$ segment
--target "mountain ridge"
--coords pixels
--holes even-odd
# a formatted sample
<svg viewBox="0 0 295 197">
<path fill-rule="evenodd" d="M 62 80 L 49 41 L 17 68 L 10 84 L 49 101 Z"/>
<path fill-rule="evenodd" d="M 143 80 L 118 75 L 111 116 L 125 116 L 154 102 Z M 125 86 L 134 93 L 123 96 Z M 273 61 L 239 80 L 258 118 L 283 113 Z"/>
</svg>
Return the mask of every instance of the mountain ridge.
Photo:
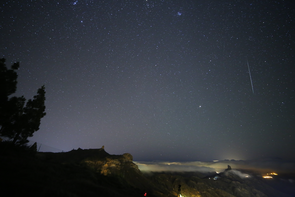
<svg viewBox="0 0 295 197">
<path fill-rule="evenodd" d="M 253 196 L 260 197 L 271 196 L 292 197 L 269 185 L 261 178 L 253 176 L 251 179 L 245 179 L 236 175 L 234 170 L 228 168 L 223 173 L 210 175 L 197 172 L 187 172 L 183 173 L 169 172 L 156 172 L 145 173 L 140 171 L 137 165 L 133 162 L 133 158 L 131 154 L 127 153 L 120 155 L 112 155 L 106 152 L 104 148 L 96 149 L 79 149 L 61 153 L 39 152 L 5 149 L 1 144 L 0 155 L 1 163 L 0 165 L 4 170 L 0 184 L 3 185 L 1 192 L 10 196 L 17 196 L 25 193 L 31 196 L 102 196 L 106 197 L 113 196 L 142 196 L 145 194 L 152 197 L 175 197 L 181 194 L 186 197 L 216 197 L 214 196 L 225 197 L 231 196 L 234 197 Z M 9 190 L 10 187 L 19 188 L 16 190 Z M 214 179 L 217 175 L 219 178 Z"/>
</svg>

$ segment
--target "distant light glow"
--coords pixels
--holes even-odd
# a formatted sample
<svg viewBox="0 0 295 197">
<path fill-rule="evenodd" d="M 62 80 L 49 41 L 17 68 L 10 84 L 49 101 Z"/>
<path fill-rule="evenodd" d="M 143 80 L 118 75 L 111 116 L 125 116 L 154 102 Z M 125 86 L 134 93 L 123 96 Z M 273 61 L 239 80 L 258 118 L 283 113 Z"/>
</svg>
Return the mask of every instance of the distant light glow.
<svg viewBox="0 0 295 197">
<path fill-rule="evenodd" d="M 277 176 L 278 174 L 274 172 L 270 172 L 272 173 L 267 173 L 267 175 L 272 175 Z"/>
<path fill-rule="evenodd" d="M 265 179 L 272 179 L 274 177 L 267 175 L 263 176 L 261 176 Z"/>
</svg>

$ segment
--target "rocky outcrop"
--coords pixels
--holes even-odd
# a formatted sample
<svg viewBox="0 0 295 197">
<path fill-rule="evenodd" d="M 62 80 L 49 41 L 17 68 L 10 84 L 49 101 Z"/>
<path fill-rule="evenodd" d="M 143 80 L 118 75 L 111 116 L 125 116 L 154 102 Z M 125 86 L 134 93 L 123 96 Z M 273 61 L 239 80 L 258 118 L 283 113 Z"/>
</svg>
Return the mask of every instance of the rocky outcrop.
<svg viewBox="0 0 295 197">
<path fill-rule="evenodd" d="M 125 172 L 127 172 L 131 170 L 133 170 L 137 173 L 141 173 L 140 172 L 136 164 L 134 164 L 132 159 L 133 159 L 131 154 L 127 153 L 124 154 L 120 156 L 114 155 L 110 155 L 104 158 L 99 159 L 95 157 L 91 157 L 87 158 L 82 161 L 84 163 L 89 167 L 96 171 L 97 172 L 106 176 L 111 175 L 116 175 L 125 176 Z"/>
<path fill-rule="evenodd" d="M 119 178 L 123 183 L 128 185 L 142 190 L 143 191 L 147 191 L 151 192 L 156 193 L 158 189 L 142 174 L 137 165 L 133 163 L 133 156 L 127 152 L 122 155 L 109 155 L 103 158 L 91 157 L 85 159 L 80 163 L 83 163 L 96 172 L 104 176 L 110 177 L 114 177 Z M 157 196 L 162 196 L 161 194 Z"/>
<path fill-rule="evenodd" d="M 65 164 L 79 164 L 86 167 L 99 174 L 103 176 L 116 178 L 120 180 L 122 184 L 126 185 L 143 190 L 143 191 L 147 191 L 159 194 L 158 190 L 141 172 L 138 167 L 133 161 L 133 156 L 129 153 L 125 153 L 122 155 L 111 155 L 106 152 L 103 145 L 103 147 L 99 149 L 81 149 L 73 150 L 69 152 L 61 153 L 44 153 L 48 161 L 53 161 Z M 164 196 L 162 195 L 156 195 L 159 196 Z"/>
<path fill-rule="evenodd" d="M 130 153 L 125 153 L 122 155 L 111 155 L 106 152 L 103 145 L 101 149 L 84 149 L 78 148 L 78 149 L 63 153 L 38 153 L 38 156 L 44 160 L 54 161 L 66 164 L 75 163 L 86 164 L 86 166 L 99 173 L 106 176 L 115 175 L 124 177 L 127 172 L 133 171 L 136 173 L 141 173 L 136 164 L 133 163 L 133 157 Z"/>
</svg>

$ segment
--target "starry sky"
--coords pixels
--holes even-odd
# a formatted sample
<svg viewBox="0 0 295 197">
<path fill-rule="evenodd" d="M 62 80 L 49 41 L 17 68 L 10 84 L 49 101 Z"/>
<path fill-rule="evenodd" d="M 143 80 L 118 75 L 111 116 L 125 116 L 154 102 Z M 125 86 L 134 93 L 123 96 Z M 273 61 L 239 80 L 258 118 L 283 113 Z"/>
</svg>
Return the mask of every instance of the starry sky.
<svg viewBox="0 0 295 197">
<path fill-rule="evenodd" d="M 20 61 L 17 95 L 24 95 L 27 99 L 36 94 L 38 88 L 44 84 L 46 88 L 46 115 L 42 120 L 40 128 L 30 140 L 38 143 L 41 151 L 68 151 L 79 148 L 101 148 L 104 144 L 106 152 L 114 154 L 132 153 L 134 160 L 157 161 L 189 161 L 221 159 L 248 159 L 268 157 L 279 157 L 287 159 L 294 159 L 295 97 L 295 15 L 294 5 L 288 1 L 256 0 L 210 0 L 206 1 L 180 0 L 126 0 L 122 1 L 110 0 L 43 0 L 3 1 L 0 6 L 0 58 L 4 57 L 8 67 L 15 61 Z"/>
</svg>

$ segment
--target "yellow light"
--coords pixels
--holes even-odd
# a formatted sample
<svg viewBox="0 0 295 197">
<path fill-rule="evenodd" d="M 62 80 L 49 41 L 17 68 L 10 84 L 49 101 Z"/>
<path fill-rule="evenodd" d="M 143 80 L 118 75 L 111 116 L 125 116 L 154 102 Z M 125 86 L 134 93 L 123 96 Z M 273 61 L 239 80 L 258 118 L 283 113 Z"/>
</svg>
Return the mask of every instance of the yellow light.
<svg viewBox="0 0 295 197">
<path fill-rule="evenodd" d="M 276 175 L 274 176 L 279 175 L 277 173 L 273 172 L 269 173 L 266 174 L 268 175 Z"/>
<path fill-rule="evenodd" d="M 263 178 L 268 179 L 272 179 L 274 177 L 267 175 L 265 176 L 263 176 Z"/>
</svg>

